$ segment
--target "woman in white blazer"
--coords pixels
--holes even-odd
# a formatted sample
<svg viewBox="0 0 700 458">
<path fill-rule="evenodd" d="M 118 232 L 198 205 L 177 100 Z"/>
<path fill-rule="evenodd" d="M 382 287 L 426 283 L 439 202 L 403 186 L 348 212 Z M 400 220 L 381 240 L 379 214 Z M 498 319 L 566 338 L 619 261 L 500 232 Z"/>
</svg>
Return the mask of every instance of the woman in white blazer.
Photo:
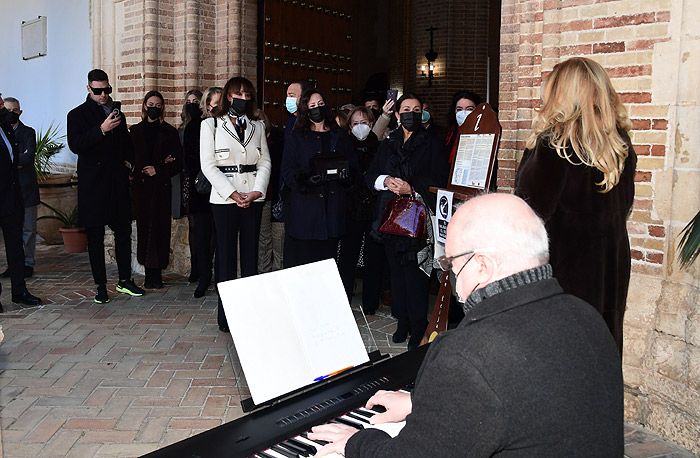
<svg viewBox="0 0 700 458">
<path fill-rule="evenodd" d="M 258 241 L 263 206 L 271 169 L 271 163 L 263 123 L 250 118 L 255 109 L 254 88 L 250 81 L 241 77 L 233 77 L 225 85 L 219 111 L 214 118 L 208 118 L 202 122 L 200 138 L 200 159 L 202 171 L 212 186 L 210 199 L 216 232 L 216 246 L 215 279 L 217 283 L 236 278 L 237 268 L 237 246 L 240 245 L 240 268 L 242 277 L 257 275 L 257 263 Z M 218 320 L 219 329 L 223 332 L 230 332 L 219 297 Z"/>
</svg>

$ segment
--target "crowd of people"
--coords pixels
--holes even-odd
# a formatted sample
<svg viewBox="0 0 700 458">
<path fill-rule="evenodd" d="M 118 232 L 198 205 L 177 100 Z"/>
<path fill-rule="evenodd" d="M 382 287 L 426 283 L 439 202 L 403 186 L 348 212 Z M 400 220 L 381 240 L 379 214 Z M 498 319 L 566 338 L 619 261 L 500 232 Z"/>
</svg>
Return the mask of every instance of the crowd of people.
<svg viewBox="0 0 700 458">
<path fill-rule="evenodd" d="M 435 261 L 448 274 L 465 320 L 431 344 L 412 394 L 379 392 L 366 405 L 386 407 L 372 422 L 406 420 L 406 427 L 393 439 L 383 432 L 333 424 L 316 427 L 308 437 L 324 445 L 320 454 L 339 452 L 351 456 L 461 456 L 467 451 L 476 456 L 553 456 L 570 455 L 621 456 L 623 447 L 621 354 L 622 326 L 630 272 L 630 249 L 625 223 L 633 204 L 636 157 L 628 133 L 631 127 L 627 112 L 603 68 L 590 59 L 573 58 L 556 65 L 543 86 L 543 105 L 537 112 L 515 183 L 515 195 L 491 194 L 473 198 L 457 210 L 448 228 L 445 255 Z M 105 72 L 96 68 L 88 74 L 87 99 L 67 115 L 67 136 L 70 149 L 78 155 L 78 206 L 80 222 L 87 231 L 90 263 L 97 289 L 95 303 L 109 302 L 104 253 L 105 225 L 113 230 L 119 279 L 115 290 L 136 297 L 146 292 L 133 281 L 131 267 L 131 224 L 136 219 L 138 260 L 145 268 L 144 289 L 161 288 L 170 255 L 172 176 L 183 174 L 182 197 L 189 221 L 194 297 L 205 295 L 211 283 L 330 258 L 336 258 L 348 298 L 352 299 L 359 260 L 363 266 L 362 308 L 371 315 L 379 307 L 384 277 L 390 278 L 392 313 L 398 320 L 392 341 L 416 348 L 426 330 L 430 276 L 426 274 L 425 240 L 379 232 L 386 208 L 395 196 L 413 195 L 434 210 L 430 187 L 445 187 L 462 125 L 481 100 L 477 94 L 462 90 L 453 96 L 447 135 L 438 134 L 428 107 L 416 93 L 407 92 L 395 101 L 368 97 L 361 106 L 345 105 L 333 111 L 321 90 L 302 80 L 288 86 L 285 105 L 289 114 L 284 129 L 274 126 L 256 103 L 253 83 L 235 76 L 222 87 L 187 91 L 179 130 L 165 121 L 165 100 L 157 90 L 146 93 L 141 106 L 142 121 L 128 129 Z M 27 290 L 23 277 L 32 275 L 37 197 L 31 176 L 33 130 L 21 124 L 19 100 L 0 97 L 0 219 L 6 246 L 13 301 L 33 305 L 41 302 Z M 230 331 L 219 300 L 218 325 L 222 332 Z"/>
<path fill-rule="evenodd" d="M 284 127 L 274 125 L 256 102 L 256 88 L 244 77 L 232 77 L 224 86 L 186 92 L 178 129 L 165 121 L 165 99 L 159 91 L 149 91 L 142 100 L 140 122 L 129 127 L 112 93 L 107 73 L 97 68 L 88 73 L 87 100 L 67 114 L 68 147 L 78 155 L 78 220 L 87 233 L 90 264 L 96 287 L 95 303 L 109 302 L 104 253 L 105 225 L 113 231 L 118 278 L 115 290 L 135 297 L 163 286 L 162 271 L 168 267 L 171 251 L 172 177 L 181 174 L 182 207 L 188 219 L 191 260 L 190 282 L 195 283 L 194 298 L 204 296 L 213 283 L 335 257 L 348 298 L 352 300 L 358 272 L 362 274 L 362 308 L 367 315 L 375 312 L 388 288 L 392 313 L 398 320 L 392 341 L 416 348 L 426 330 L 431 263 L 425 255 L 427 240 L 379 233 L 387 207 L 395 196 L 414 195 L 434 211 L 435 199 L 429 189 L 446 185 L 451 162 L 455 160 L 460 127 L 482 100 L 478 94 L 465 90 L 454 93 L 447 128 L 439 131 L 427 105 L 416 93 L 408 92 L 396 99 L 365 95 L 362 106 L 329 107 L 322 91 L 303 79 L 288 85 L 285 104 L 288 114 Z M 593 304 L 604 316 L 621 350 L 622 324 L 630 266 L 625 221 L 633 199 L 633 178 L 636 158 L 627 134 L 630 122 L 619 100 L 574 105 L 568 98 L 572 86 L 590 102 L 599 99 L 601 89 L 586 82 L 587 73 L 602 81 L 605 71 L 587 60 L 573 60 L 552 73 L 567 84 L 545 85 L 544 106 L 538 113 L 516 181 L 516 191 L 545 219 L 552 247 L 554 269 L 564 288 Z M 32 166 L 35 132 L 18 120 L 21 112 L 18 99 L 6 97 L 3 112 L 3 146 L 20 154 L 6 156 L 17 162 L 15 174 L 8 168 L 4 200 L 13 217 L 3 216 L 3 229 L 10 226 L 7 276 L 12 276 L 13 300 L 33 305 L 41 300 L 28 292 L 22 278 L 33 274 L 38 192 Z M 136 220 L 137 260 L 146 270 L 142 288 L 133 281 L 131 261 L 131 220 Z M 223 332 L 229 328 L 220 302 L 217 322 Z M 559 120 L 561 110 L 570 110 L 570 121 Z M 586 72 L 570 70 L 574 62 L 583 67 Z"/>
</svg>

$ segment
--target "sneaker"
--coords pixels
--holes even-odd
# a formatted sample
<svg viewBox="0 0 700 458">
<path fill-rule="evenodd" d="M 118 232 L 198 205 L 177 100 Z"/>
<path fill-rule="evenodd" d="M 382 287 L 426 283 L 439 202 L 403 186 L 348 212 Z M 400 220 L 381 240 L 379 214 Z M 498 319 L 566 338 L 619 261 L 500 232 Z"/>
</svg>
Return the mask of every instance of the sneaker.
<svg viewBox="0 0 700 458">
<path fill-rule="evenodd" d="M 94 302 L 100 304 L 109 303 L 110 299 L 107 293 L 107 290 L 105 285 L 98 285 L 96 295 L 94 299 Z"/>
<path fill-rule="evenodd" d="M 142 288 L 136 286 L 132 279 L 127 280 L 121 280 L 117 283 L 116 287 L 116 291 L 136 297 L 144 296 L 145 292 Z"/>
</svg>

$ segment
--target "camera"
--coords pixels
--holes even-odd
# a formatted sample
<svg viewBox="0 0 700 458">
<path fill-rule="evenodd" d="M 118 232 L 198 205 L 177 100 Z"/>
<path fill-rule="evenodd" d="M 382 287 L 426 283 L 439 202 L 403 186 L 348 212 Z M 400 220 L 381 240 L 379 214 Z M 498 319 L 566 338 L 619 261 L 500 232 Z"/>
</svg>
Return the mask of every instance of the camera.
<svg viewBox="0 0 700 458">
<path fill-rule="evenodd" d="M 113 109 L 112 112 L 114 115 L 114 117 L 120 117 L 122 113 L 121 110 L 121 102 L 119 101 L 114 101 L 112 105 Z"/>
</svg>

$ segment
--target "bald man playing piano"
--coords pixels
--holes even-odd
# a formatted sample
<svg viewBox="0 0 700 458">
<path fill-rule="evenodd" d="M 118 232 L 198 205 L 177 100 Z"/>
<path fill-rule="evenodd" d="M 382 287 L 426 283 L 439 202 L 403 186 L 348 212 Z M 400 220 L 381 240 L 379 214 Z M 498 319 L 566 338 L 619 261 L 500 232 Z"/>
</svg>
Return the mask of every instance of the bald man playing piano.
<svg viewBox="0 0 700 458">
<path fill-rule="evenodd" d="M 328 442 L 316 456 L 338 453 L 350 457 L 528 457 L 623 456 L 623 392 L 621 363 L 616 346 L 603 320 L 591 305 L 562 291 L 548 263 L 548 240 L 543 222 L 523 200 L 509 194 L 488 194 L 468 200 L 454 215 L 448 227 L 445 256 L 438 260 L 443 269 L 450 272 L 453 288 L 465 312 L 465 317 L 458 327 L 439 336 L 432 344 L 418 373 L 413 393 L 379 391 L 368 402 L 366 407 L 383 406 L 387 411 L 370 417 L 372 423 L 406 421 L 405 426 L 395 438 L 378 429 L 368 428 L 360 430 L 340 424 L 328 424 L 314 427 L 308 439 Z"/>
</svg>

